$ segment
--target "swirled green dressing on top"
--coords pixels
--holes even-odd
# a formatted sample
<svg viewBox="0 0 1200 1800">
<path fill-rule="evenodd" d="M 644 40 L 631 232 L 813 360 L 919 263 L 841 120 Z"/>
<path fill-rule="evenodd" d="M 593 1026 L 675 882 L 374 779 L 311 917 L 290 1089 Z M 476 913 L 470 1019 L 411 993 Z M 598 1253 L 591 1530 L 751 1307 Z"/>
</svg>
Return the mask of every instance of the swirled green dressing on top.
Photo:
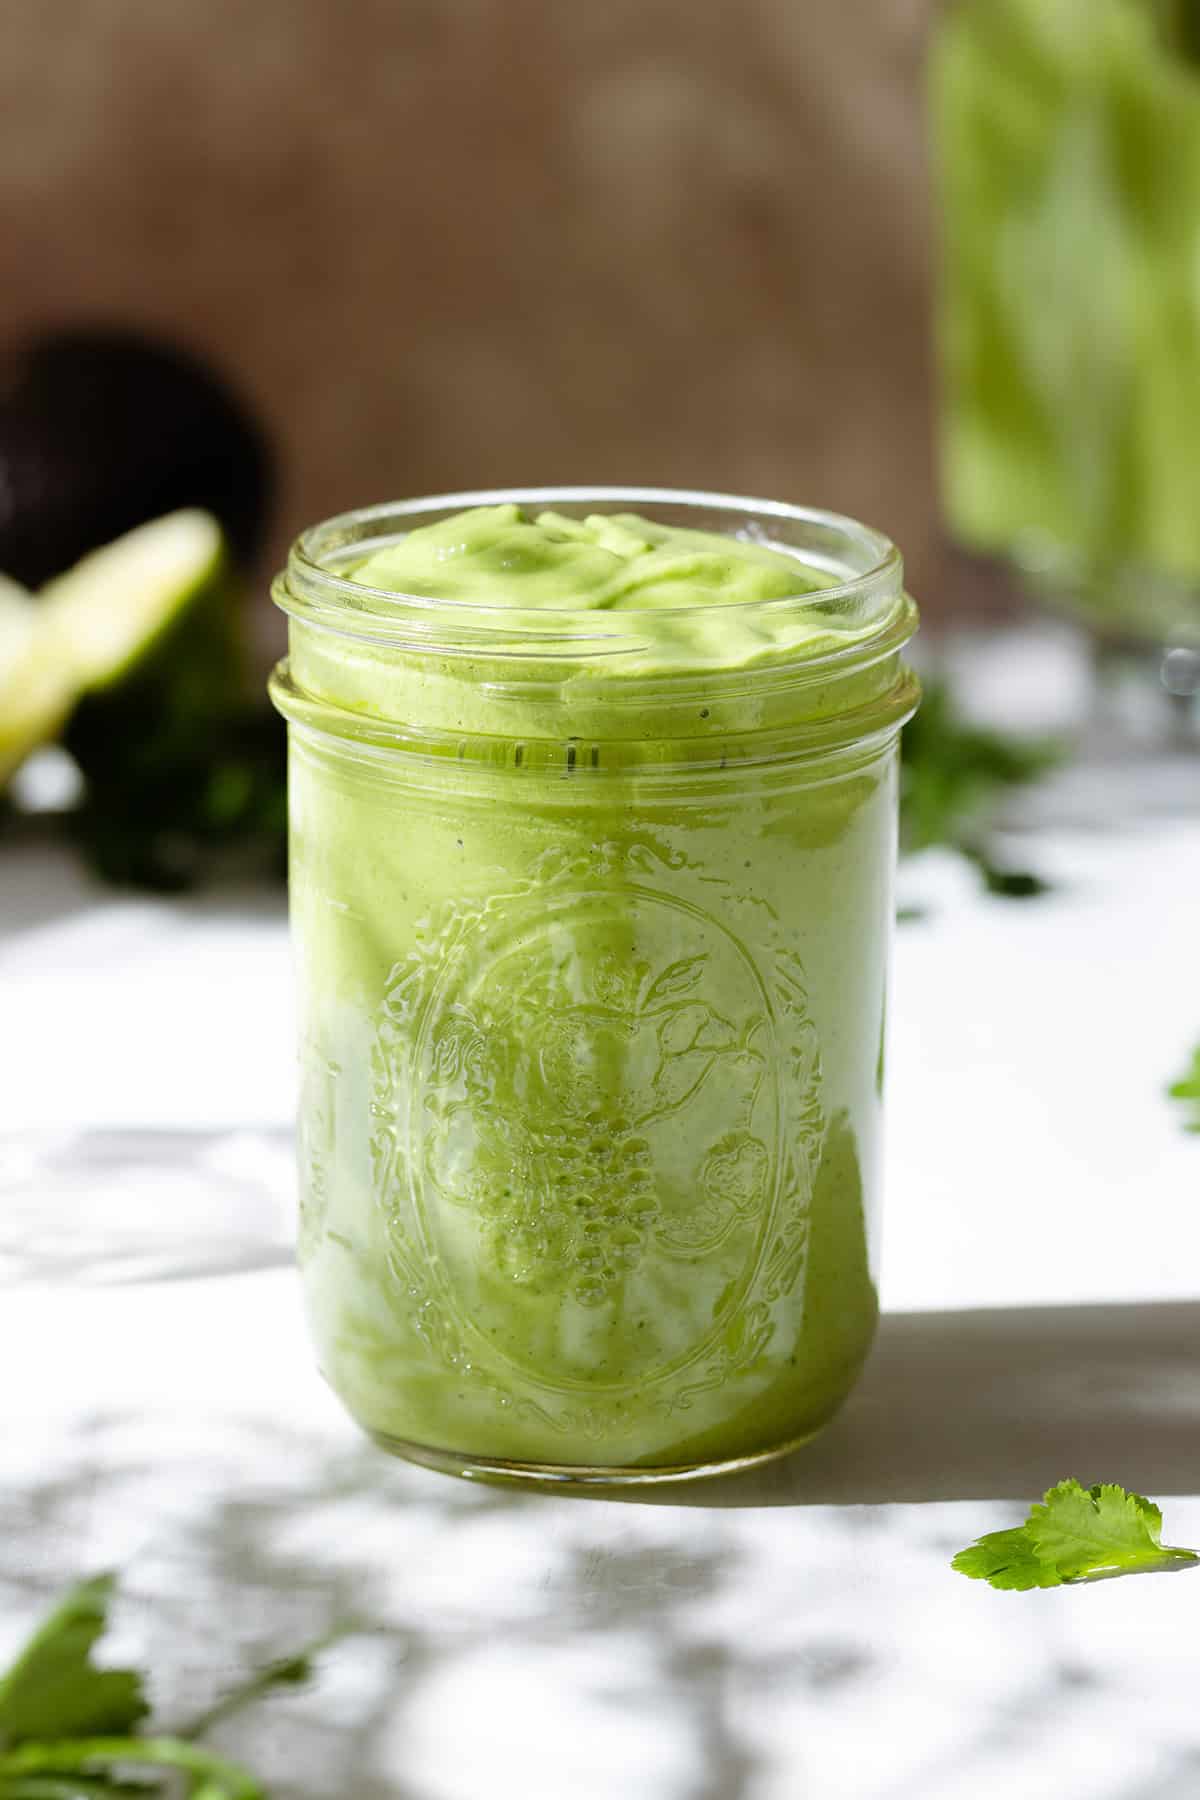
<svg viewBox="0 0 1200 1800">
<path fill-rule="evenodd" d="M 349 572 L 360 583 L 395 592 L 489 606 L 516 605 L 598 612 L 644 611 L 754 602 L 793 597 L 833 585 L 831 578 L 787 553 L 754 541 L 657 523 L 635 514 L 590 515 L 580 520 L 547 510 L 530 519 L 513 503 L 471 509 L 415 531 L 353 567 Z"/>
<path fill-rule="evenodd" d="M 883 632 L 887 620 L 838 601 L 844 575 L 762 541 L 664 524 L 627 513 L 571 518 L 548 510 L 529 518 L 519 505 L 504 503 L 467 510 L 414 531 L 337 571 L 380 597 L 378 607 L 365 595 L 363 610 L 372 627 L 359 643 L 329 632 L 293 633 L 291 665 L 294 678 L 307 693 L 356 713 L 419 724 L 425 731 L 546 740 L 567 738 L 660 742 L 784 728 L 870 704 L 895 678 L 891 664 L 873 657 L 853 668 L 835 654 Z M 679 684 L 695 676 L 696 702 L 692 707 Z"/>
<path fill-rule="evenodd" d="M 474 508 L 415 531 L 346 570 L 354 581 L 388 592 L 490 610 L 594 615 L 599 644 L 628 640 L 620 672 L 631 675 L 657 672 L 663 667 L 748 667 L 786 652 L 818 655 L 879 628 L 877 620 L 867 627 L 802 601 L 836 585 L 837 578 L 786 551 L 751 539 L 662 524 L 631 513 L 590 515 L 580 520 L 547 510 L 531 518 L 512 503 Z"/>
</svg>

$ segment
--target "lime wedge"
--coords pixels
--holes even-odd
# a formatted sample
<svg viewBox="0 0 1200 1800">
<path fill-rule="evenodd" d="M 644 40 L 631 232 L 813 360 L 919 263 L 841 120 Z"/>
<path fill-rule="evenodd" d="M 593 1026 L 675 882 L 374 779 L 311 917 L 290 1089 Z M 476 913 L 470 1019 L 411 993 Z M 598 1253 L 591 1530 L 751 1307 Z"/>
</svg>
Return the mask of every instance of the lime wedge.
<svg viewBox="0 0 1200 1800">
<path fill-rule="evenodd" d="M 217 521 L 207 512 L 187 508 L 138 527 L 89 555 L 43 588 L 39 597 L 40 629 L 51 636 L 58 655 L 74 669 L 78 692 L 113 686 L 146 655 L 195 598 L 208 591 L 223 561 L 223 537 Z"/>
<path fill-rule="evenodd" d="M 223 565 L 223 540 L 219 525 L 209 514 L 189 508 L 140 526 L 87 556 L 34 597 L 7 578 L 0 577 L 0 785 L 31 750 L 57 735 L 79 698 L 87 692 L 112 688 L 137 667 L 192 604 L 211 591 Z"/>
<path fill-rule="evenodd" d="M 22 585 L 0 574 L 0 692 L 3 692 L 10 671 L 20 663 L 28 647 L 34 629 L 35 609 L 33 597 Z"/>
<path fill-rule="evenodd" d="M 6 577 L 0 577 L 0 786 L 33 748 L 55 736 L 69 712 L 73 685 L 68 672 L 55 666 L 54 660 L 43 655 L 39 646 L 39 609 L 31 593 Z"/>
</svg>

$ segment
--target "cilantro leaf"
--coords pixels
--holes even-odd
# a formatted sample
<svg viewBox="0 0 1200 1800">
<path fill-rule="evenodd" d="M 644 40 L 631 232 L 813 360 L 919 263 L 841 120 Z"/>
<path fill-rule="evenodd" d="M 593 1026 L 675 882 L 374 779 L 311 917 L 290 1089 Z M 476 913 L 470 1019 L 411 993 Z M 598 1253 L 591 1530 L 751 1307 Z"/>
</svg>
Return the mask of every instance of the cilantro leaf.
<svg viewBox="0 0 1200 1800">
<path fill-rule="evenodd" d="M 1200 1044 L 1193 1052 L 1190 1067 L 1181 1078 L 1172 1084 L 1167 1091 L 1171 1098 L 1186 1103 L 1187 1113 L 1184 1123 L 1184 1129 L 1200 1134 Z"/>
<path fill-rule="evenodd" d="M 193 1740 L 196 1736 L 281 1685 L 295 1685 L 308 1679 L 318 1652 L 346 1635 L 349 1625 L 339 1625 L 305 1647 L 258 1670 L 225 1696 L 186 1731 L 173 1736 L 138 1736 L 136 1726 L 147 1712 L 140 1676 L 132 1671 L 98 1669 L 89 1656 L 106 1625 L 114 1578 L 105 1575 L 77 1584 L 42 1624 L 0 1682 L 0 1800 L 153 1800 L 166 1792 L 187 1794 L 187 1800 L 265 1800 L 262 1788 L 246 1769 Z"/>
<path fill-rule="evenodd" d="M 1033 1506 L 1026 1526 L 1040 1558 L 1055 1567 L 1063 1580 L 1094 1579 L 1109 1574 L 1166 1569 L 1200 1561 L 1195 1551 L 1175 1549 L 1161 1544 L 1162 1515 L 1157 1505 L 1114 1484 L 1100 1484 L 1084 1489 L 1077 1481 L 1067 1480 L 1048 1491 L 1043 1504 Z"/>
<path fill-rule="evenodd" d="M 953 1558 L 952 1568 L 972 1578 L 983 1579 L 998 1589 L 1022 1590 L 1059 1584 L 1059 1578 L 1041 1562 L 1025 1527 L 987 1533 Z"/>
<path fill-rule="evenodd" d="M 1052 1586 L 1131 1573 L 1169 1571 L 1200 1563 L 1200 1553 L 1161 1544 L 1162 1514 L 1154 1503 L 1115 1484 L 1097 1484 L 1087 1489 L 1070 1477 L 1046 1492 L 1041 1503 L 1033 1505 L 1024 1526 L 985 1535 L 954 1557 L 951 1567 L 968 1577 L 986 1580 L 996 1588 L 1021 1589 Z"/>
<path fill-rule="evenodd" d="M 131 1731 L 148 1711 L 140 1676 L 135 1671 L 97 1668 L 91 1661 L 91 1650 L 106 1628 L 114 1578 L 106 1574 L 77 1584 L 39 1627 L 0 1682 L 0 1744 L 7 1746 L 37 1739 L 119 1735 Z"/>
<path fill-rule="evenodd" d="M 18 1778 L 12 1791 L 19 1793 L 21 1777 L 81 1775 L 85 1779 L 141 1766 L 153 1771 L 177 1771 L 185 1777 L 192 1800 L 266 1800 L 262 1788 L 244 1768 L 214 1753 L 176 1738 L 100 1737 L 48 1742 L 29 1742 L 0 1755 L 0 1796 L 6 1795 L 6 1778 Z"/>
<path fill-rule="evenodd" d="M 1005 735 L 965 719 L 945 678 L 927 680 L 921 707 L 905 728 L 902 740 L 901 797 L 901 846 L 908 854 L 939 845 L 956 850 L 978 869 L 988 891 L 1014 900 L 1034 897 L 1046 891 L 1047 883 L 1033 872 L 1008 869 L 996 861 L 990 846 L 990 822 L 998 804 L 1009 791 L 1034 783 L 1063 759 L 1063 747 L 1054 741 Z"/>
<path fill-rule="evenodd" d="M 0 1776 L 0 1800 L 155 1800 L 162 1792 L 161 1783 L 128 1783 L 116 1780 L 106 1775 L 50 1774 L 41 1773 L 6 1777 Z M 188 1800 L 197 1800 L 194 1793 Z"/>
</svg>

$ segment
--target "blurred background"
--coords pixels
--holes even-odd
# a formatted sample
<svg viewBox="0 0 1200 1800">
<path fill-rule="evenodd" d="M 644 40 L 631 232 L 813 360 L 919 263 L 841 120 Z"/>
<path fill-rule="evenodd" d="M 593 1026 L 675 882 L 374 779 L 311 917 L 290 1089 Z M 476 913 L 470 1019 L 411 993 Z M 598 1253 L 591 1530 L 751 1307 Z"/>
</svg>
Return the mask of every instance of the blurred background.
<svg viewBox="0 0 1200 1800">
<path fill-rule="evenodd" d="M 854 512 L 887 528 L 906 549 L 916 586 L 943 605 L 932 443 L 929 216 L 921 69 L 933 12 L 927 0 L 725 6 L 678 0 L 610 0 L 602 6 L 527 0 L 264 0 L 250 9 L 233 1 L 48 0 L 9 19 L 0 82 L 0 336 L 12 340 L 55 323 L 98 320 L 136 325 L 187 346 L 227 375 L 269 434 L 279 459 L 279 498 L 258 572 L 274 568 L 300 526 L 347 506 L 427 491 L 539 482 L 658 482 L 796 497 Z"/>
<path fill-rule="evenodd" d="M 974 684 L 987 723 L 1045 727 L 1105 758 L 1195 744 L 1200 660 L 1200 0 L 891 0 L 698 6 L 670 0 L 565 6 L 530 0 L 209 1 L 50 0 L 9 20 L 0 87 L 0 576 L 0 767 L 12 810 L 58 813 L 107 877 L 161 888 L 190 884 L 229 846 L 279 849 L 282 735 L 257 696 L 283 631 L 265 590 L 300 527 L 356 503 L 472 486 L 579 481 L 691 485 L 805 501 L 865 517 L 900 543 L 927 626 L 923 657 L 953 664 L 955 636 L 1039 610 L 1082 627 L 1054 639 L 1030 681 Z M 170 538 L 49 609 L 20 603 L 132 526 L 182 507 L 208 508 L 221 524 L 222 594 L 178 641 L 209 673 L 180 680 L 181 656 L 141 656 L 205 555 Z M 962 739 L 940 691 L 908 739 L 960 791 L 1022 776 L 1022 761 Z M 1193 781 L 1194 761 L 1121 794 L 1126 812 Z M 33 780 L 21 760 L 49 736 L 64 737 L 73 761 Z"/>
</svg>

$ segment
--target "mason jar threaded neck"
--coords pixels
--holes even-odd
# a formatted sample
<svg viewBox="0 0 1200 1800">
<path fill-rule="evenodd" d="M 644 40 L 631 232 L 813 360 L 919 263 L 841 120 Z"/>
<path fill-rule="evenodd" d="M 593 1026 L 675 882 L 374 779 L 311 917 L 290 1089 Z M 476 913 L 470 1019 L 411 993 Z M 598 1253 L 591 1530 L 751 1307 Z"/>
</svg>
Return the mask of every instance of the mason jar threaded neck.
<svg viewBox="0 0 1200 1800">
<path fill-rule="evenodd" d="M 891 734 L 914 709 L 915 685 L 899 659 L 916 626 L 916 608 L 904 592 L 901 554 L 885 535 L 844 515 L 776 502 L 665 488 L 554 487 L 463 492 L 354 510 L 315 525 L 297 538 L 271 592 L 290 620 L 290 657 L 272 683 L 275 701 L 293 722 L 385 746 L 464 744 L 478 740 L 670 742 L 789 733 L 819 748 Z M 715 533 L 790 555 L 825 584 L 779 598 L 597 612 L 556 605 L 480 604 L 365 585 L 352 571 L 411 532 L 473 508 L 509 505 L 574 517 L 634 511 L 659 524 Z M 751 660 L 731 660 L 723 649 L 731 629 L 769 646 Z"/>
</svg>

